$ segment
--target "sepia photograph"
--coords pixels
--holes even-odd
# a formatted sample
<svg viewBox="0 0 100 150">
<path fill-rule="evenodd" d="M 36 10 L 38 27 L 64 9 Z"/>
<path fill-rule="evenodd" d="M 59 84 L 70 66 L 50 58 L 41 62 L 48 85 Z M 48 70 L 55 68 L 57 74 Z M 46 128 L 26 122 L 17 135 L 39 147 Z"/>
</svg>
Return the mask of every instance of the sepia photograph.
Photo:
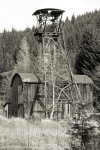
<svg viewBox="0 0 100 150">
<path fill-rule="evenodd" d="M 0 68 L 0 150 L 100 150 L 100 0 L 0 0 Z"/>
</svg>

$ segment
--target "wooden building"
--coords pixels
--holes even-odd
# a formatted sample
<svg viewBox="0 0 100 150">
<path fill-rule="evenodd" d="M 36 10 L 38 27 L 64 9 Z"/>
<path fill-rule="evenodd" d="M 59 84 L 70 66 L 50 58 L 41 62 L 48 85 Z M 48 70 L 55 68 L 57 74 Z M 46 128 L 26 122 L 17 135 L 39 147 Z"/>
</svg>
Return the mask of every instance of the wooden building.
<svg viewBox="0 0 100 150">
<path fill-rule="evenodd" d="M 4 101 L 0 100 L 0 115 L 4 115 L 3 102 Z"/>
<path fill-rule="evenodd" d="M 74 77 L 79 88 L 81 96 L 82 96 L 82 101 L 89 105 L 90 109 L 89 107 L 88 112 L 92 113 L 93 111 L 93 87 L 94 83 L 93 83 L 92 79 L 85 75 L 74 75 Z"/>
<path fill-rule="evenodd" d="M 19 117 L 27 117 L 33 114 L 35 116 L 40 118 L 44 118 L 45 117 L 45 113 L 46 111 L 44 97 L 43 93 L 43 89 L 42 89 L 44 85 L 43 82 L 41 82 L 43 79 L 40 80 L 41 76 L 40 79 L 38 76 L 31 73 L 16 73 L 13 77 L 11 83 L 11 91 L 12 95 L 11 102 L 11 108 L 12 116 Z M 88 76 L 84 75 L 74 75 L 75 80 L 79 88 L 83 99 L 82 100 L 86 102 L 90 102 L 91 104 L 91 109 L 88 111 L 93 112 L 93 82 Z M 59 117 L 63 119 L 64 118 L 70 114 L 72 113 L 72 106 L 69 104 L 64 104 L 64 107 L 61 103 L 59 112 Z"/>
<path fill-rule="evenodd" d="M 93 113 L 94 110 L 93 105 L 93 86 L 94 84 L 91 78 L 85 75 L 74 75 L 74 78 L 76 82 L 79 89 L 80 95 L 81 93 L 81 99 L 82 97 L 80 104 L 86 104 L 87 108 L 88 109 L 86 109 L 88 113 Z M 69 117 L 73 117 L 73 115 L 75 112 L 75 110 L 71 104 L 65 104 L 63 108 L 64 109 L 63 112 L 64 116 L 63 114 L 63 118 Z"/>
<path fill-rule="evenodd" d="M 4 103 L 6 104 L 3 105 L 4 109 L 4 116 L 8 118 L 12 117 L 11 116 L 11 103 L 12 102 L 8 101 Z"/>
<path fill-rule="evenodd" d="M 11 84 L 11 91 L 12 95 L 11 102 L 12 116 L 19 117 L 25 117 L 30 116 L 33 112 L 32 108 L 34 107 L 34 102 L 36 107 L 33 109 L 36 109 L 36 112 L 37 110 L 38 112 L 37 107 L 38 109 L 41 107 L 37 105 L 36 106 L 37 102 L 36 100 L 38 100 L 37 95 L 38 85 L 42 84 L 41 83 L 39 78 L 35 75 L 31 73 L 17 73 L 13 76 Z M 39 110 L 41 112 L 42 111 L 44 110 L 42 109 L 43 110 Z"/>
</svg>

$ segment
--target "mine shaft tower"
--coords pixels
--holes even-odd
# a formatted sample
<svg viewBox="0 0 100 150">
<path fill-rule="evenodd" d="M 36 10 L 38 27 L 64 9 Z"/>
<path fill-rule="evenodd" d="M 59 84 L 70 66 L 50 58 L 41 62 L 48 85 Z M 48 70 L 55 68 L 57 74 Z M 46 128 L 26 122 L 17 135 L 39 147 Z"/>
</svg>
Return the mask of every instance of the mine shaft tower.
<svg viewBox="0 0 100 150">
<path fill-rule="evenodd" d="M 50 113 L 50 118 L 53 119 L 55 112 L 57 113 L 61 104 L 62 104 L 67 107 L 69 115 L 71 113 L 75 113 L 77 108 L 76 105 L 80 98 L 80 93 L 73 77 L 73 73 L 72 73 L 68 59 L 67 51 L 66 53 L 62 47 L 59 38 L 62 33 L 61 24 L 62 26 L 62 16 L 64 12 L 64 10 L 49 8 L 46 9 L 42 9 L 38 10 L 33 13 L 37 18 L 37 27 L 35 31 L 34 35 L 40 43 L 42 43 L 43 52 L 42 61 L 43 66 L 42 71 L 42 72 L 44 79 L 44 95 L 46 111 L 46 118 L 49 111 Z M 73 107 L 73 112 L 70 112 L 70 107 Z"/>
</svg>

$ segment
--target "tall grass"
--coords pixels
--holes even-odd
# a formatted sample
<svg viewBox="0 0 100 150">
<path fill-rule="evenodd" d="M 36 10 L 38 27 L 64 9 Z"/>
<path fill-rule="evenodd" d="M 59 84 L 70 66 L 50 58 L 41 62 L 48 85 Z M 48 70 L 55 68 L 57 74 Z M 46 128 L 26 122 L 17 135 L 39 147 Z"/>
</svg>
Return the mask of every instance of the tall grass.
<svg viewBox="0 0 100 150">
<path fill-rule="evenodd" d="M 60 150 L 69 149 L 69 137 L 66 133 L 66 132 L 60 123 L 48 120 L 34 120 L 36 121 L 31 120 L 30 122 L 24 119 L 18 118 L 14 118 L 8 119 L 4 117 L 0 116 L 0 150 L 20 150 L 18 149 L 25 150 Z M 67 124 L 66 127 L 67 129 Z"/>
</svg>

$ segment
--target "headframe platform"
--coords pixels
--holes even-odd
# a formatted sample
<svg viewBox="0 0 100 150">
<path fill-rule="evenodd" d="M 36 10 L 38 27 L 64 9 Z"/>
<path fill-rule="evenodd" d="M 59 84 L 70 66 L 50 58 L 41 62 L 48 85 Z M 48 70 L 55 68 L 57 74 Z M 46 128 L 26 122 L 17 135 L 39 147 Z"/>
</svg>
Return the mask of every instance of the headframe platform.
<svg viewBox="0 0 100 150">
<path fill-rule="evenodd" d="M 60 33 L 61 35 L 61 31 L 60 24 L 61 26 L 62 15 L 65 11 L 60 9 L 50 8 L 46 8 L 44 9 L 40 9 L 35 11 L 33 14 L 34 15 L 37 17 L 37 26 L 35 31 L 34 36 L 37 36 L 37 40 L 38 38 L 41 42 L 42 40 L 42 38 L 44 34 L 46 34 L 50 36 L 50 35 L 55 37 L 59 36 Z"/>
<path fill-rule="evenodd" d="M 43 8 L 45 9 L 40 9 L 35 11 L 33 14 L 33 15 L 44 14 L 48 14 L 52 16 L 58 16 L 65 12 L 64 10 L 52 8 Z"/>
</svg>

